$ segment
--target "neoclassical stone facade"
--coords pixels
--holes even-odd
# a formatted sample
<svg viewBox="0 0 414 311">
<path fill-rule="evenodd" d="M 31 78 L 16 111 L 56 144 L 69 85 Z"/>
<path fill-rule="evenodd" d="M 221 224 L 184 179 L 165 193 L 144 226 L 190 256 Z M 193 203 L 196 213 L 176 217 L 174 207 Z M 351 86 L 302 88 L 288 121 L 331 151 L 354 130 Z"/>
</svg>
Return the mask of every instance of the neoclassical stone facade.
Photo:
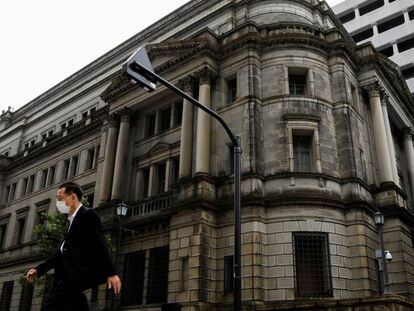
<svg viewBox="0 0 414 311">
<path fill-rule="evenodd" d="M 414 153 L 412 137 L 414 124 L 413 100 L 398 67 L 380 54 L 369 44 L 357 47 L 328 6 L 322 1 L 307 0 L 261 1 L 207 1 L 193 0 L 72 76 L 37 99 L 15 112 L 6 112 L 1 116 L 0 175 L 2 202 L 0 213 L 0 275 L 1 301 L 15 309 L 31 300 L 33 310 L 40 310 L 41 299 L 17 283 L 20 269 L 27 269 L 41 260 L 36 255 L 36 237 L 31 233 L 41 211 L 55 212 L 53 196 L 59 183 L 69 179 L 81 183 L 89 200 L 100 213 L 105 230 L 116 240 L 120 220 L 123 227 L 117 262 L 124 284 L 122 295 L 115 300 L 114 307 L 126 310 L 231 310 L 233 298 L 232 275 L 234 236 L 232 153 L 227 136 L 220 126 L 207 115 L 160 85 L 152 94 L 141 89 L 122 73 L 121 66 L 137 47 L 145 43 L 155 71 L 221 115 L 242 141 L 242 301 L 245 310 L 370 310 L 412 310 L 414 294 Z M 380 246 L 373 215 L 379 209 L 385 216 L 385 247 L 394 257 L 388 265 L 390 296 L 380 296 L 379 267 L 375 252 Z M 88 293 L 93 309 L 111 308 L 112 298 L 103 286 Z M 119 220 L 115 212 L 117 204 L 123 201 L 129 205 L 128 215 Z"/>
</svg>

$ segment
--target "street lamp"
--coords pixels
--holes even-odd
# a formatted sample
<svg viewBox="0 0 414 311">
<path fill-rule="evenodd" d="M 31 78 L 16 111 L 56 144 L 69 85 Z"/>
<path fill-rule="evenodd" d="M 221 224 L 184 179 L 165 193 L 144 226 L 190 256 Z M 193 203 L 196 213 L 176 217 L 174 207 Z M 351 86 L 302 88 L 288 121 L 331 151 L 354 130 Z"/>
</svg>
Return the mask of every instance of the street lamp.
<svg viewBox="0 0 414 311">
<path fill-rule="evenodd" d="M 376 257 L 379 262 L 379 267 L 381 279 L 382 279 L 381 284 L 381 288 L 382 294 L 388 294 L 389 292 L 388 270 L 387 267 L 387 256 L 392 259 L 391 254 L 385 250 L 384 246 L 383 231 L 384 221 L 385 223 L 384 215 L 378 211 L 373 215 L 375 224 L 377 228 L 380 241 L 380 250 L 376 250 Z"/>
<path fill-rule="evenodd" d="M 157 81 L 208 114 L 219 122 L 222 126 L 231 140 L 234 152 L 234 182 L 235 186 L 234 195 L 235 234 L 234 257 L 234 310 L 238 311 L 241 310 L 241 192 L 240 187 L 241 177 L 240 179 L 241 171 L 240 165 L 241 153 L 241 148 L 239 140 L 232 132 L 223 119 L 214 111 L 203 105 L 198 101 L 164 79 L 153 71 L 152 66 L 146 51 L 145 47 L 141 47 L 123 64 L 123 70 L 133 81 L 151 93 L 155 89 Z"/>
<path fill-rule="evenodd" d="M 128 210 L 128 205 L 127 205 L 123 202 L 122 202 L 117 205 L 116 210 L 118 221 L 118 227 L 117 246 L 115 256 L 115 265 L 119 266 L 118 265 L 118 260 L 120 248 L 122 231 L 122 217 L 126 217 Z M 114 310 L 115 298 L 115 294 L 114 292 L 112 293 L 111 310 Z"/>
</svg>

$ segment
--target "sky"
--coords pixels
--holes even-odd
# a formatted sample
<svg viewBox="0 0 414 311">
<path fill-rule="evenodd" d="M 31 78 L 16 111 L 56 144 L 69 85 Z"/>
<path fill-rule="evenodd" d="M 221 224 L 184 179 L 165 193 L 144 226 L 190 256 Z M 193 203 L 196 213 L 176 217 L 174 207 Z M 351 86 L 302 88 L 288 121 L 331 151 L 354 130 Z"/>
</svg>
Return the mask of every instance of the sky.
<svg viewBox="0 0 414 311">
<path fill-rule="evenodd" d="M 83 0 L 15 0 L 9 1 L 5 0 L 0 2 L 0 112 L 10 106 L 15 110 L 21 107 L 88 64 L 174 10 L 185 4 L 188 0 Z M 327 0 L 328 4 L 332 6 L 344 0 Z"/>
</svg>

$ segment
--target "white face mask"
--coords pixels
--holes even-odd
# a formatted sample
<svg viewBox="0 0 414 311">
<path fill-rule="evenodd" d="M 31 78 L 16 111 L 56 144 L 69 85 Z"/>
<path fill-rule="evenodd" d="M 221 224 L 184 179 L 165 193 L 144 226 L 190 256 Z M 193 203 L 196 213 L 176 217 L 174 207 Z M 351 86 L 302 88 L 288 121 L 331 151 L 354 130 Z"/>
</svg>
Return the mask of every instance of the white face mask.
<svg viewBox="0 0 414 311">
<path fill-rule="evenodd" d="M 70 207 L 68 206 L 66 206 L 65 201 L 56 201 L 56 206 L 59 212 L 64 214 L 68 214 L 70 209 Z"/>
</svg>

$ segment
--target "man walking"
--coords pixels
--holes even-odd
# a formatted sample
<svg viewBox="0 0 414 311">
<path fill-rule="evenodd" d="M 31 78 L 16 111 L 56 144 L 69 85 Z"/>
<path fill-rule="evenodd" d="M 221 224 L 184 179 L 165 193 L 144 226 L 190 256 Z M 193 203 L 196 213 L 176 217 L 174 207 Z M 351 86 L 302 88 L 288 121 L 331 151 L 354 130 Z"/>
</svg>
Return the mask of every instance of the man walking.
<svg viewBox="0 0 414 311">
<path fill-rule="evenodd" d="M 41 276 L 51 269 L 55 269 L 54 283 L 51 292 L 46 299 L 41 311 L 64 311 L 78 311 L 89 310 L 88 304 L 83 291 L 103 283 L 107 282 L 109 289 L 113 288 L 115 294 L 119 294 L 121 287 L 121 282 L 116 272 L 105 240 L 101 232 L 101 223 L 99 217 L 94 209 L 85 207 L 80 203 L 82 196 L 82 191 L 78 183 L 68 182 L 59 186 L 57 194 L 57 208 L 60 213 L 68 214 L 69 228 L 64 240 L 55 254 L 36 267 L 29 270 L 26 279 L 31 284 L 36 278 Z"/>
</svg>

